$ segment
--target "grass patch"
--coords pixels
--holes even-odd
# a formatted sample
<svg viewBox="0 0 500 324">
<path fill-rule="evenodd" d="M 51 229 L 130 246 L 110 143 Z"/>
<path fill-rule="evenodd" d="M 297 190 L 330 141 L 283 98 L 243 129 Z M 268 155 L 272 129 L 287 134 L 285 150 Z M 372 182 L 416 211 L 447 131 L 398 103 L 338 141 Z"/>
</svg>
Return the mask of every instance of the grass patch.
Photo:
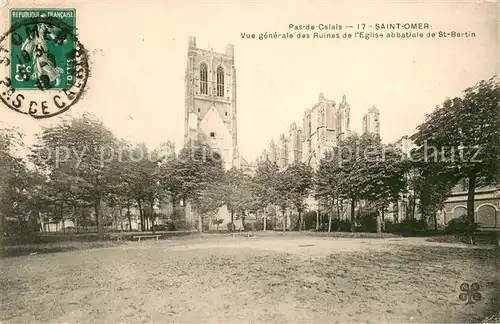
<svg viewBox="0 0 500 324">
<path fill-rule="evenodd" d="M 88 249 L 97 248 L 114 247 L 123 243 L 118 242 L 106 241 L 97 241 L 95 242 L 67 242 L 28 244 L 19 245 L 1 246 L 0 249 L 0 258 L 20 256 L 38 254 L 44 254 Z"/>
</svg>

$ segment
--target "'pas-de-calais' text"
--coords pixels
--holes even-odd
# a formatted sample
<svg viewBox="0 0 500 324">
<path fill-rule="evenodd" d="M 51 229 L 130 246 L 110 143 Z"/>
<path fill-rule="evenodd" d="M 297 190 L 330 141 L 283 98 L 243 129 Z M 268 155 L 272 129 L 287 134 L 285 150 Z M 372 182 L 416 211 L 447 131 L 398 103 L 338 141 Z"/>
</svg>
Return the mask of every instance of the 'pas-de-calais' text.
<svg viewBox="0 0 500 324">
<path fill-rule="evenodd" d="M 402 23 L 376 23 L 372 25 L 362 24 L 357 24 L 358 29 L 364 29 L 367 27 L 373 28 L 376 30 L 426 30 L 430 28 L 429 23 L 415 22 L 412 23 L 406 22 Z M 302 31 L 326 30 L 331 31 L 338 31 L 355 27 L 357 27 L 353 25 L 347 25 L 343 26 L 337 23 L 333 24 L 329 23 L 329 24 L 288 24 L 288 30 Z"/>
</svg>

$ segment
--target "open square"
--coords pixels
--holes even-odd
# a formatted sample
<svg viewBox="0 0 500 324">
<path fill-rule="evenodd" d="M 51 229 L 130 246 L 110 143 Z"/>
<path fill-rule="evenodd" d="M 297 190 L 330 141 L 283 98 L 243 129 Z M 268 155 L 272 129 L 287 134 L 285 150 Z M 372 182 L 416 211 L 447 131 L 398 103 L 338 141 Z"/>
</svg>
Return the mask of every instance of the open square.
<svg viewBox="0 0 500 324">
<path fill-rule="evenodd" d="M 358 239 L 295 237 L 239 237 L 210 235 L 202 238 L 182 238 L 171 240 L 136 242 L 105 248 L 6 258 L 2 260 L 2 309 L 0 320 L 5 323 L 51 322 L 120 323 L 275 323 L 416 322 L 477 322 L 500 305 L 500 265 L 499 250 L 457 245 L 430 243 L 418 238 L 402 239 Z M 471 305 L 459 300 L 460 284 L 478 282 L 483 299 Z"/>
</svg>

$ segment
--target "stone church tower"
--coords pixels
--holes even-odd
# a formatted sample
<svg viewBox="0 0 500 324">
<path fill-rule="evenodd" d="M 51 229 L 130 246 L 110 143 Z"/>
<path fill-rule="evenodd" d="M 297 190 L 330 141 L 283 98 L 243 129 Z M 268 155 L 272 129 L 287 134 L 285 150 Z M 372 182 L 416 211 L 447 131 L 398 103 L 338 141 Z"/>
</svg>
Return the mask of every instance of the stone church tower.
<svg viewBox="0 0 500 324">
<path fill-rule="evenodd" d="M 185 144 L 191 141 L 197 140 L 207 144 L 221 157 L 225 170 L 235 167 L 239 168 L 240 160 L 237 145 L 237 121 L 236 98 L 236 71 L 234 63 L 234 47 L 230 44 L 226 46 L 225 53 L 216 53 L 211 50 L 196 48 L 196 38 L 191 36 L 188 42 L 188 58 L 185 79 L 186 94 L 185 99 Z"/>
</svg>

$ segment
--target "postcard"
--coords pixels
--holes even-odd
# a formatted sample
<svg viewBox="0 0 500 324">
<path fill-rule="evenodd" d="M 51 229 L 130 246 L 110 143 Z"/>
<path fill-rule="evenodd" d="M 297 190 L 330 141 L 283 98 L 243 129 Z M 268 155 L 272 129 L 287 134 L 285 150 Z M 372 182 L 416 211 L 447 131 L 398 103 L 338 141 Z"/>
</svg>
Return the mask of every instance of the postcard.
<svg viewBox="0 0 500 324">
<path fill-rule="evenodd" d="M 307 323 L 351 323 L 500 322 L 500 3 L 493 1 L 151 1 L 0 0 L 0 241 L 2 309 L 0 323 Z"/>
</svg>

